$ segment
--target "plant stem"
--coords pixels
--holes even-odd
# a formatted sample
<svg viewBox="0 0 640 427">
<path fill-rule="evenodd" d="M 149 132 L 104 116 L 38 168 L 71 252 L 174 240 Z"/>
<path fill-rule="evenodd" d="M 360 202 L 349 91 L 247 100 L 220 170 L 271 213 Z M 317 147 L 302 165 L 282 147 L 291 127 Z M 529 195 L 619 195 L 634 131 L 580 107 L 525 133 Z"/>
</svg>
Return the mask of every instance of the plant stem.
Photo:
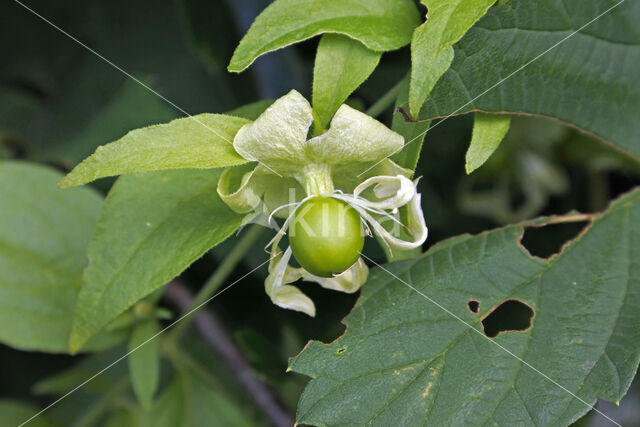
<svg viewBox="0 0 640 427">
<path fill-rule="evenodd" d="M 389 107 L 396 99 L 401 87 L 404 82 L 404 79 L 402 79 L 391 88 L 368 109 L 364 113 L 372 117 L 377 117 Z"/>
<path fill-rule="evenodd" d="M 191 306 L 186 312 L 202 304 L 213 295 L 237 266 L 244 256 L 247 251 L 264 230 L 260 225 L 252 224 L 248 229 L 196 295 Z M 193 312 L 175 326 L 171 334 L 172 338 L 178 340 L 185 330 L 193 316 Z"/>
<path fill-rule="evenodd" d="M 195 313 L 195 326 L 204 340 L 218 355 L 222 361 L 229 369 L 232 374 L 261 411 L 266 415 L 273 425 L 280 427 L 291 427 L 294 423 L 294 419 L 281 404 L 278 399 L 268 386 L 263 383 L 253 372 L 241 351 L 237 347 L 217 317 L 208 310 L 201 310 Z M 185 287 L 175 281 L 168 285 L 165 295 L 169 301 L 184 312 L 194 306 L 193 298 Z M 168 344 L 174 345 L 175 341 Z"/>
</svg>

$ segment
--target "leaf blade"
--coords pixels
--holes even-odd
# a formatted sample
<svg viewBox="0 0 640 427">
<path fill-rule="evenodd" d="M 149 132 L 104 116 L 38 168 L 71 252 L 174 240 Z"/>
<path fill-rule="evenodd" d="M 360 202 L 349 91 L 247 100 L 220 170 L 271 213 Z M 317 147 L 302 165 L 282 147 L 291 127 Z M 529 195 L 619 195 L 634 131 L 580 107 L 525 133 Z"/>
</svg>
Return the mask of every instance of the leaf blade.
<svg viewBox="0 0 640 427">
<path fill-rule="evenodd" d="M 421 0 L 429 10 L 426 22 L 415 30 L 412 38 L 411 49 L 412 64 L 411 71 L 411 81 L 409 97 L 409 105 L 412 116 L 417 117 L 424 102 L 438 80 L 446 71 L 452 63 L 454 56 L 453 45 L 462 38 L 467 31 L 482 17 L 496 0 L 485 0 L 468 2 L 463 0 L 453 0 L 437 1 Z"/>
<path fill-rule="evenodd" d="M 94 153 L 74 168 L 60 183 L 60 188 L 67 188 L 84 184 L 103 177 L 132 173 L 171 169 L 190 168 L 206 169 L 238 165 L 248 161 L 236 153 L 232 145 L 235 134 L 248 121 L 239 117 L 214 114 L 201 114 L 194 116 L 174 120 L 168 123 L 132 130 L 119 140 L 97 148 Z"/>
<path fill-rule="evenodd" d="M 98 228 L 89 245 L 90 263 L 84 274 L 84 282 L 79 295 L 69 347 L 74 351 L 110 321 L 141 298 L 167 283 L 203 254 L 235 231 L 241 224 L 243 217 L 230 210 L 217 195 L 216 188 L 220 170 L 175 170 L 129 175 L 120 178 L 108 195 L 98 221 Z"/>
<path fill-rule="evenodd" d="M 466 163 L 465 165 L 466 173 L 469 174 L 484 164 L 499 146 L 509 129 L 511 120 L 510 116 L 506 115 L 493 115 L 481 113 L 475 113 L 472 137 L 469 147 L 466 153 Z"/>
<path fill-rule="evenodd" d="M 493 7 L 455 46 L 455 56 L 452 66 L 441 78 L 421 110 L 420 119 L 430 119 L 479 110 L 488 113 L 510 113 L 552 117 L 577 127 L 635 156 L 640 156 L 640 126 L 633 113 L 640 108 L 640 88 L 635 80 L 630 77 L 640 65 L 640 34 L 631 30 L 640 15 L 640 3 L 607 1 L 587 4 L 575 1 L 545 0 L 543 7 L 538 3 L 515 0 L 511 4 Z M 491 61 L 498 56 L 501 61 Z"/>
<path fill-rule="evenodd" d="M 128 349 L 129 353 L 128 360 L 130 375 L 133 389 L 139 401 L 144 408 L 148 409 L 152 407 L 153 398 L 159 383 L 160 365 L 159 341 L 154 337 L 160 329 L 159 326 L 155 320 L 148 320 L 140 323 L 132 330 Z"/>
<path fill-rule="evenodd" d="M 427 121 L 423 122 L 410 122 L 405 120 L 404 115 L 399 112 L 399 108 L 406 106 L 409 94 L 409 77 L 405 77 L 404 81 L 395 104 L 395 111 L 392 121 L 392 130 L 401 134 L 404 138 L 404 146 L 400 151 L 392 155 L 391 159 L 401 166 L 412 170 L 416 169 L 419 159 L 423 142 L 430 126 L 431 122 Z"/>
<path fill-rule="evenodd" d="M 382 53 L 372 51 L 356 40 L 340 34 L 324 34 L 318 46 L 314 68 L 313 89 L 313 107 L 319 117 L 321 126 L 325 129 L 333 115 L 355 89 L 363 83 L 375 69 L 379 62 Z"/>
<path fill-rule="evenodd" d="M 374 270 L 354 311 L 346 319 L 347 333 L 331 344 L 311 342 L 302 353 L 290 361 L 290 368 L 313 378 L 300 399 L 298 421 L 312 424 L 379 423 L 383 425 L 396 417 L 396 423 L 403 425 L 427 423 L 438 425 L 466 424 L 483 425 L 491 421 L 502 425 L 527 424 L 562 425 L 571 423 L 588 411 L 598 396 L 619 400 L 631 383 L 640 359 L 640 332 L 632 326 L 640 320 L 640 314 L 634 309 L 640 301 L 640 265 L 637 261 L 640 236 L 640 190 L 636 190 L 613 203 L 609 210 L 595 218 L 591 226 L 556 256 L 547 260 L 532 257 L 518 244 L 523 226 L 511 226 L 474 236 L 460 236 L 438 244 L 419 259 L 390 264 Z M 508 332 L 491 339 L 483 336 L 481 321 L 492 309 L 506 299 L 522 300 L 536 311 L 532 327 L 523 332 Z M 600 363 L 609 354 L 620 375 L 620 382 L 603 370 Z M 467 307 L 469 297 L 481 302 L 479 315 L 472 313 Z M 529 367 L 534 367 L 584 401 L 580 401 Z M 440 306 L 422 297 L 403 282 L 408 283 Z"/>
<path fill-rule="evenodd" d="M 0 295 L 0 341 L 15 348 L 24 350 L 54 352 L 66 352 L 76 299 L 81 285 L 82 272 L 87 263 L 86 248 L 93 232 L 102 202 L 102 197 L 92 189 L 75 189 L 65 192 L 58 190 L 55 185 L 63 175 L 47 167 L 29 163 L 2 161 L 0 165 L 0 257 Z"/>
<path fill-rule="evenodd" d="M 409 42 L 413 28 L 421 23 L 414 4 L 407 0 L 372 0 L 366 1 L 346 0 L 339 3 L 328 0 L 303 1 L 291 0 L 277 0 L 267 7 L 256 19 L 249 30 L 236 49 L 228 67 L 230 72 L 240 72 L 247 68 L 256 58 L 266 53 L 326 32 L 343 34 L 361 42 L 371 50 L 379 52 L 398 49 Z"/>
</svg>

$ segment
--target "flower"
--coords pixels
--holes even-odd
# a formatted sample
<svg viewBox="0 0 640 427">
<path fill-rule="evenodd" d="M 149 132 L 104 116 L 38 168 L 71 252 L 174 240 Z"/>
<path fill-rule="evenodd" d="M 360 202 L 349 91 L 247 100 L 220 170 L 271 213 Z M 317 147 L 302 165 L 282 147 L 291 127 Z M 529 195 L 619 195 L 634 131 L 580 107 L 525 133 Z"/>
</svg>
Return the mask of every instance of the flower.
<svg viewBox="0 0 640 427">
<path fill-rule="evenodd" d="M 315 282 L 326 288 L 351 293 L 357 291 L 366 281 L 368 269 L 361 257 L 345 271 L 332 277 L 318 277 L 301 267 L 295 268 L 289 265 L 292 254 L 290 245 L 283 253 L 279 245 L 298 209 L 305 202 L 316 197 L 330 197 L 344 202 L 357 211 L 369 235 L 372 230 L 388 248 L 408 249 L 418 247 L 426 240 L 427 232 L 416 187 L 418 180 L 411 181 L 412 171 L 399 166 L 387 157 L 402 148 L 404 141 L 403 137 L 369 116 L 343 104 L 335 114 L 327 131 L 320 135 L 307 139 L 313 119 L 313 110 L 307 100 L 294 90 L 276 101 L 253 122 L 245 125 L 237 133 L 232 144 L 237 152 L 248 160 L 259 162 L 250 165 L 252 171 L 244 167 L 226 168 L 218 183 L 218 194 L 235 212 L 248 213 L 261 209 L 271 221 L 274 216 L 287 219 L 270 243 L 269 275 L 265 282 L 266 292 L 276 305 L 303 312 L 311 316 L 315 316 L 315 307 L 312 301 L 296 287 L 289 284 L 300 279 Z M 399 209 L 406 206 L 406 220 L 401 222 Z M 387 222 L 393 226 L 391 232 L 382 224 Z M 399 238 L 399 230 L 410 240 Z"/>
</svg>

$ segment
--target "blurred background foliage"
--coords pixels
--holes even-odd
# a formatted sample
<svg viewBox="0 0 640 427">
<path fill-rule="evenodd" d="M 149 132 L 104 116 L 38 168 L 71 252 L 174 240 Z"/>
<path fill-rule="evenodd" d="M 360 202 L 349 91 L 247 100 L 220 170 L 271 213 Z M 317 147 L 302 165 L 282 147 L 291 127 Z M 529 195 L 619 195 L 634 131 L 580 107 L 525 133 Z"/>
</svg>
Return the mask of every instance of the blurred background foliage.
<svg viewBox="0 0 640 427">
<path fill-rule="evenodd" d="M 259 58 L 248 71 L 238 75 L 227 73 L 225 68 L 239 39 L 269 0 L 204 0 L 79 2 L 32 0 L 27 5 L 154 91 L 141 85 L 15 3 L 7 1 L 0 26 L 0 158 L 39 161 L 66 171 L 101 145 L 117 139 L 129 130 L 200 112 L 224 112 L 261 99 L 276 98 L 295 88 L 309 99 L 317 38 Z M 430 232 L 427 246 L 453 235 L 478 232 L 539 215 L 563 214 L 573 209 L 589 213 L 603 209 L 610 199 L 640 183 L 640 164 L 608 145 L 552 120 L 532 117 L 515 117 L 506 139 L 487 164 L 468 177 L 464 172 L 464 155 L 471 136 L 472 116 L 466 115 L 437 121 L 427 135 L 415 176 L 422 176 L 423 207 Z M 209 306 L 221 319 L 260 377 L 273 388 L 292 413 L 307 379 L 285 371 L 287 357 L 297 354 L 309 339 L 332 341 L 345 330 L 340 322 L 358 297 L 329 291 L 313 285 L 301 285 L 318 306 L 317 318 L 274 307 L 263 292 L 264 268 L 246 278 Z M 6 423 L 20 422 L 35 410 L 28 404 L 43 406 L 125 353 L 124 346 L 97 355 L 76 357 L 20 352 L 0 345 L 0 410 Z M 43 425 L 101 425 L 154 424 L 135 403 L 123 361 L 57 405 L 37 422 Z M 188 406 L 187 399 L 204 397 L 212 408 L 226 408 L 230 400 L 244 410 L 241 414 L 227 413 L 228 419 L 261 425 L 260 415 L 209 348 L 194 333 L 182 355 L 188 358 L 177 383 L 164 364 L 159 400 L 167 390 L 189 389 L 175 405 Z M 380 66 L 348 102 L 356 108 L 367 109 L 406 75 L 410 62 L 408 48 L 383 55 Z M 232 238 L 195 263 L 179 279 L 195 290 L 208 278 L 233 245 Z M 549 255 L 580 229 L 560 231 L 534 233 L 524 241 L 531 253 Z M 619 413 L 622 424 L 640 423 L 637 384 L 620 408 L 607 407 L 607 414 Z M 231 278 L 239 278 L 268 258 L 263 248 L 270 238 L 266 232 Z M 385 255 L 371 238 L 367 245 L 368 255 L 382 263 Z M 100 180 L 95 186 L 106 193 L 113 180 Z M 601 425 L 599 417 L 581 419 L 581 425 Z M 390 124 L 393 112 L 391 106 L 378 118 Z M 31 403 L 8 405 L 9 399 Z"/>
</svg>

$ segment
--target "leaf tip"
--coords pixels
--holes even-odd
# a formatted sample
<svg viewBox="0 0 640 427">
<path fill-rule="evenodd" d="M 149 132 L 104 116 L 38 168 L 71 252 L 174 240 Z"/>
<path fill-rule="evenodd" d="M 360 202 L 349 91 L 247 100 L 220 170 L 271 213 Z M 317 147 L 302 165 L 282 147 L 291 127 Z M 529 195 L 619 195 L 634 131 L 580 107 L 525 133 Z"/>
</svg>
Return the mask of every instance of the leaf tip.
<svg viewBox="0 0 640 427">
<path fill-rule="evenodd" d="M 417 94 L 415 88 L 412 86 L 410 86 L 409 101 L 409 113 L 412 118 L 417 118 L 420 112 L 424 100 L 421 102 L 419 94 Z"/>
<path fill-rule="evenodd" d="M 238 49 L 240 49 L 240 45 L 234 52 L 230 61 L 227 67 L 227 72 L 239 73 L 245 70 L 253 61 L 249 62 L 239 59 Z"/>
<path fill-rule="evenodd" d="M 64 177 L 63 178 L 63 179 L 59 181 L 57 187 L 61 190 L 71 188 L 77 185 L 69 174 Z"/>
<path fill-rule="evenodd" d="M 465 164 L 465 170 L 467 175 L 469 175 L 477 169 L 480 165 L 476 164 L 475 163 L 468 160 L 467 161 Z"/>
<path fill-rule="evenodd" d="M 71 355 L 76 355 L 85 343 L 87 339 L 79 333 L 75 327 L 72 327 L 71 334 L 69 340 L 69 351 Z"/>
</svg>

